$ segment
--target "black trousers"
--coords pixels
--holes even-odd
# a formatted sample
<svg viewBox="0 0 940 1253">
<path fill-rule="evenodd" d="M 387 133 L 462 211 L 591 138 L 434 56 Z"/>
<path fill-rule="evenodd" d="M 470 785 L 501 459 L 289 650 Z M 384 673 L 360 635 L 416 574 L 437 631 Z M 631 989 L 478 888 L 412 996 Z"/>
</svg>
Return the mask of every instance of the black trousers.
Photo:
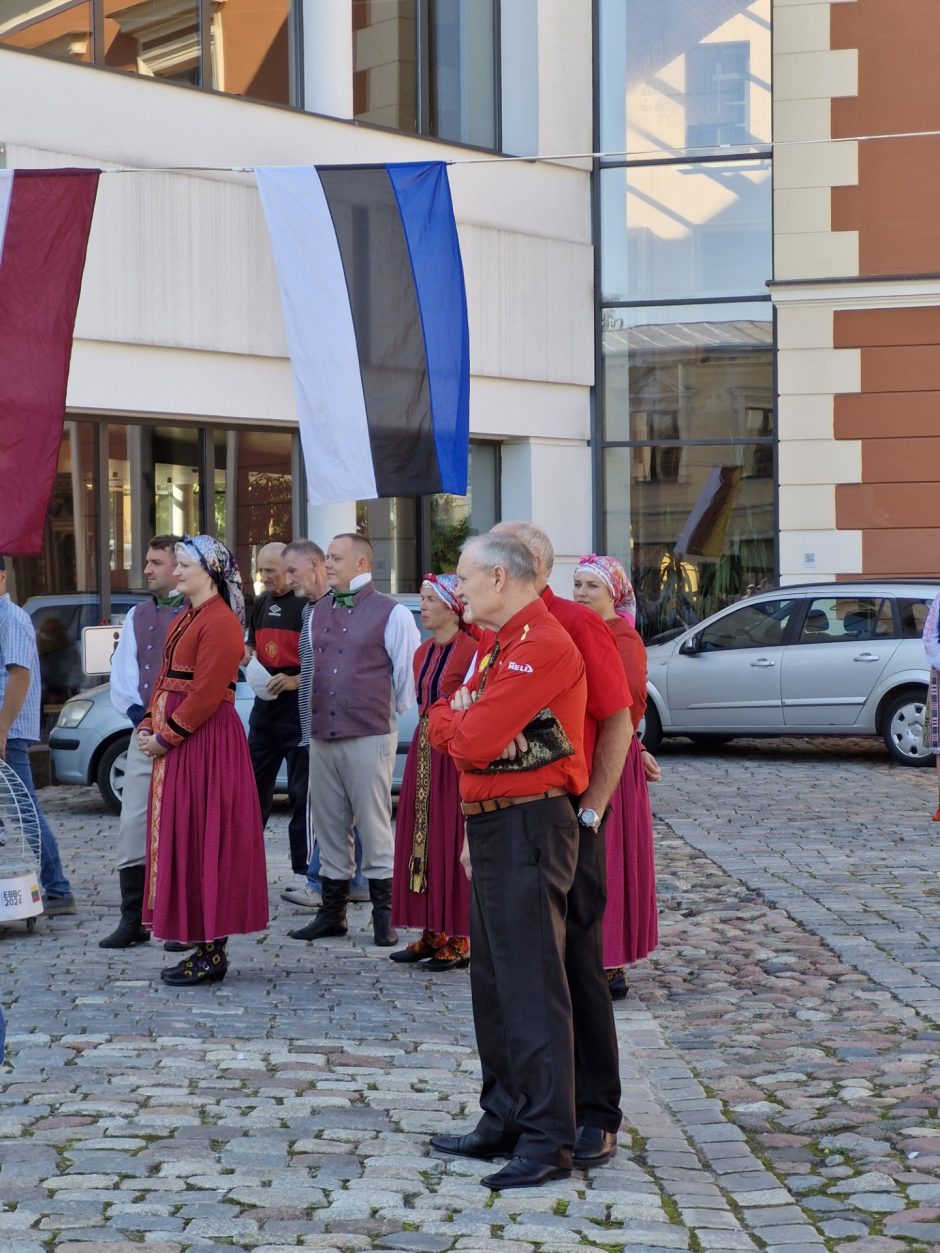
<svg viewBox="0 0 940 1253">
<path fill-rule="evenodd" d="M 479 1131 L 489 1139 L 517 1138 L 515 1153 L 564 1167 L 570 1166 L 576 1126 L 575 1095 L 575 1054 L 571 995 L 565 961 L 567 899 L 574 883 L 578 861 L 579 827 L 570 800 L 560 796 L 469 818 L 467 828 L 473 870 L 471 906 L 471 987 L 475 1028 L 483 1075 Z"/>
<path fill-rule="evenodd" d="M 567 899 L 565 968 L 571 995 L 574 1032 L 576 1109 L 577 1124 L 601 1127 L 607 1131 L 616 1131 L 622 1122 L 619 1053 L 612 1003 L 603 964 L 603 943 L 602 926 L 607 894 L 606 877 L 606 850 L 603 826 L 599 834 L 579 826 L 580 838 L 575 878 Z"/>
<path fill-rule="evenodd" d="M 271 812 L 277 775 L 282 761 L 287 761 L 288 795 L 290 807 L 289 838 L 291 865 L 295 874 L 306 875 L 311 852 L 308 845 L 306 808 L 307 800 L 309 757 L 308 748 L 299 746 L 300 731 L 298 722 L 292 718 L 258 718 L 253 710 L 250 721 L 249 746 L 264 827 L 267 823 Z"/>
</svg>

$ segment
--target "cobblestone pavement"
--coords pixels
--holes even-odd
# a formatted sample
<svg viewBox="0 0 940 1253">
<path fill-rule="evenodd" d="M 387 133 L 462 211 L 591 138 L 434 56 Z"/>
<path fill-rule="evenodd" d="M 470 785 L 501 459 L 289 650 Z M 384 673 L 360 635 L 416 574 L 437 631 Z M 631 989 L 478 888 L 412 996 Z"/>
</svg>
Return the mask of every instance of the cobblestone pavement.
<svg viewBox="0 0 940 1253">
<path fill-rule="evenodd" d="M 671 745 L 663 749 L 664 781 L 655 791 L 662 914 L 660 950 L 631 973 L 631 996 L 616 1009 L 622 1052 L 625 1122 L 616 1159 L 602 1168 L 541 1189 L 492 1195 L 477 1182 L 488 1165 L 430 1154 L 428 1135 L 474 1121 L 478 1080 L 465 971 L 436 976 L 394 964 L 368 943 L 368 906 L 355 906 L 350 938 L 303 945 L 285 935 L 298 916 L 276 896 L 287 832 L 282 812 L 269 835 L 273 921 L 265 938 L 233 940 L 231 976 L 214 988 L 172 989 L 156 977 L 167 956 L 155 945 L 108 954 L 95 946 L 114 918 L 118 887 L 108 867 L 116 826 L 94 792 L 57 788 L 42 793 L 81 904 L 80 916 L 41 920 L 34 937 L 13 925 L 0 935 L 0 996 L 8 1017 L 8 1065 L 0 1070 L 0 1245 L 1 1253 L 178 1253 L 182 1250 L 478 1250 L 556 1251 L 576 1248 L 703 1253 L 940 1250 L 940 883 L 932 772 L 890 767 L 878 745 L 869 742 L 743 741 L 709 753 Z"/>
</svg>

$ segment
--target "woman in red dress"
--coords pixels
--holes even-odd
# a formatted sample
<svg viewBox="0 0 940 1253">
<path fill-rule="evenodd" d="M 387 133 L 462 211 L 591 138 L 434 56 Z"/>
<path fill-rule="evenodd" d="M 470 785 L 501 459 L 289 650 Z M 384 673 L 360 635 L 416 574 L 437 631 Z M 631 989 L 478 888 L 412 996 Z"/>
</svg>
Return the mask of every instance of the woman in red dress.
<svg viewBox="0 0 940 1253">
<path fill-rule="evenodd" d="M 420 718 L 408 754 L 398 803 L 392 905 L 394 926 L 421 929 L 420 939 L 389 956 L 395 962 L 426 962 L 425 969 L 440 971 L 467 965 L 469 958 L 469 880 L 459 861 L 464 839 L 464 822 L 459 804 L 458 773 L 452 758 L 433 749 L 428 742 L 428 710 L 441 697 L 449 697 L 462 684 L 477 647 L 475 639 L 462 627 L 463 604 L 456 595 L 456 574 L 426 575 L 421 587 L 421 622 L 434 636 L 420 644 L 413 661 Z"/>
<path fill-rule="evenodd" d="M 163 668 L 154 688 L 150 709 L 137 730 L 141 750 L 153 760 L 144 919 L 158 937 L 196 948 L 177 965 L 161 971 L 164 981 L 175 986 L 221 981 L 227 970 L 226 941 L 231 934 L 262 931 L 268 924 L 267 881 L 261 817 L 245 733 L 234 706 L 235 684 L 243 651 L 244 606 L 237 565 L 227 546 L 209 536 L 196 535 L 177 544 L 176 589 L 189 600 L 189 608 L 175 620 L 165 643 Z"/>
<path fill-rule="evenodd" d="M 657 947 L 658 931 L 652 821 L 647 782 L 660 780 L 659 765 L 633 735 L 621 779 L 610 801 L 611 811 L 605 822 L 607 877 L 607 898 L 603 929 L 603 958 L 613 998 L 618 999 L 627 995 L 625 967 L 648 955 Z M 618 648 L 632 695 L 631 718 L 635 732 L 646 708 L 646 657 L 644 643 L 635 629 L 635 596 L 621 564 L 613 558 L 593 554 L 581 557 L 574 578 L 574 599 L 592 608 L 605 620 Z"/>
</svg>

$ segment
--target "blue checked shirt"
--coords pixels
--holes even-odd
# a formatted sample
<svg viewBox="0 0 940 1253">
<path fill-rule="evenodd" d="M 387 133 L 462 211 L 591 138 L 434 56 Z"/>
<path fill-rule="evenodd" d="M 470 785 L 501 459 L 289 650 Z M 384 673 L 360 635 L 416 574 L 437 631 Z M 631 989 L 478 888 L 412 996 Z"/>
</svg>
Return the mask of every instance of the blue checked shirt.
<svg viewBox="0 0 940 1253">
<path fill-rule="evenodd" d="M 31 679 L 27 696 L 8 733 L 9 739 L 39 740 L 41 696 L 41 679 L 38 653 L 34 629 L 28 614 L 12 602 L 8 593 L 0 596 L 0 707 L 2 707 L 8 681 L 8 666 L 17 665 L 30 669 Z"/>
</svg>

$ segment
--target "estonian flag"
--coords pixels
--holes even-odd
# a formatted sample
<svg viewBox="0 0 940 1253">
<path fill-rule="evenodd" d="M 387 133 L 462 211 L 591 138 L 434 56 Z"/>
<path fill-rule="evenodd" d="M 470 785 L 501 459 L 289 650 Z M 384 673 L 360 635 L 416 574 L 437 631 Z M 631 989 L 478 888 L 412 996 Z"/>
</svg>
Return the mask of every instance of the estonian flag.
<svg viewBox="0 0 940 1253">
<path fill-rule="evenodd" d="M 469 343 L 464 281 L 446 167 L 440 162 L 374 166 L 266 167 L 255 170 L 278 272 L 311 505 L 387 496 L 466 491 L 469 417 Z"/>
<path fill-rule="evenodd" d="M 99 170 L 16 170 L 0 170 L 0 488 L 0 554 L 37 554 L 41 551 L 46 511 L 56 472 L 64 415 L 74 324 L 99 174 Z"/>
</svg>

